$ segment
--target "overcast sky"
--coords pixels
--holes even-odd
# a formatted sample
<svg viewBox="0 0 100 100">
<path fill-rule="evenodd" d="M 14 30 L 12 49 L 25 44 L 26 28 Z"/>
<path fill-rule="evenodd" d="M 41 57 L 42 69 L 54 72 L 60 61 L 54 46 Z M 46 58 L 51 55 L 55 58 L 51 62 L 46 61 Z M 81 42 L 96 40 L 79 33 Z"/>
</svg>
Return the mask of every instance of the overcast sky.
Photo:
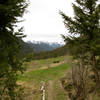
<svg viewBox="0 0 100 100">
<path fill-rule="evenodd" d="M 27 36 L 27 37 L 23 39 L 26 41 L 34 41 L 32 40 L 38 41 L 42 41 L 57 42 L 61 42 L 63 41 L 60 34 L 64 34 L 68 32 L 67 31 L 63 23 L 63 20 L 60 14 L 59 15 L 59 10 L 60 10 L 66 13 L 67 15 L 72 16 L 73 16 L 72 2 L 75 0 L 30 0 L 30 4 L 27 10 L 29 11 L 28 13 L 24 15 L 24 17 L 25 21 L 21 23 L 21 27 L 23 24 L 24 28 L 24 32 Z"/>
</svg>

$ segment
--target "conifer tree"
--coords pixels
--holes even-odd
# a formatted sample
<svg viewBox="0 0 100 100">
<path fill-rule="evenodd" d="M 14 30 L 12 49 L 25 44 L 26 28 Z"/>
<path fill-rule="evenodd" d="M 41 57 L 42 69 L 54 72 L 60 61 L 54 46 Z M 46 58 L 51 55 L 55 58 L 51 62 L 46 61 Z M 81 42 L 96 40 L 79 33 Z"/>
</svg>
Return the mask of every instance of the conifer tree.
<svg viewBox="0 0 100 100">
<path fill-rule="evenodd" d="M 64 20 L 64 23 L 66 27 L 69 31 L 72 34 L 69 37 L 63 36 L 67 42 L 73 44 L 71 45 L 75 46 L 76 50 L 74 48 L 74 54 L 72 55 L 78 56 L 79 54 L 79 57 L 82 53 L 86 54 L 84 53 L 90 53 L 92 63 L 91 61 L 91 64 L 97 79 L 98 81 L 99 76 L 96 74 L 98 74 L 96 69 L 98 66 L 96 56 L 99 60 L 100 54 L 100 4 L 98 4 L 98 0 L 76 0 L 76 3 L 78 4 L 73 4 L 74 13 L 74 17 L 73 19 L 67 16 L 62 12 L 59 13 L 62 15 L 62 16 Z"/>
<path fill-rule="evenodd" d="M 21 66 L 22 64 L 19 58 L 19 51 L 20 47 L 19 42 L 19 38 L 22 38 L 24 36 L 22 32 L 22 28 L 18 29 L 19 30 L 15 32 L 15 27 L 17 27 L 16 23 L 20 22 L 19 21 L 18 19 L 23 16 L 23 15 L 28 4 L 26 0 L 0 0 L 0 100 L 8 99 L 15 100 L 15 99 L 18 95 L 17 88 L 16 90 L 17 86 L 16 81 L 17 81 L 18 71 L 22 71 L 24 69 Z"/>
<path fill-rule="evenodd" d="M 79 63 L 83 64 L 83 66 L 91 66 L 92 69 L 94 73 L 96 82 L 95 88 L 98 87 L 100 87 L 100 77 L 99 73 L 100 65 L 100 4 L 99 0 L 75 0 L 77 1 L 73 4 L 74 16 L 73 18 L 72 18 L 66 15 L 65 13 L 61 12 L 60 13 L 62 16 L 64 20 L 64 23 L 66 27 L 69 31 L 69 33 L 72 33 L 68 36 L 66 36 L 62 35 L 65 41 L 70 48 L 70 52 L 73 57 L 79 61 Z M 84 100 L 83 98 L 82 100 Z"/>
</svg>

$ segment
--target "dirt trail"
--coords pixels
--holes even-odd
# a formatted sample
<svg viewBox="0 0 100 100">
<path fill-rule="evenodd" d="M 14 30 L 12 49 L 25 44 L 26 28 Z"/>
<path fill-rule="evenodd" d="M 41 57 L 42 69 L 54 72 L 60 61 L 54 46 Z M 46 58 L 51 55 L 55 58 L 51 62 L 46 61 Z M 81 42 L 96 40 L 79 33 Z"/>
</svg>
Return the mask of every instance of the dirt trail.
<svg viewBox="0 0 100 100">
<path fill-rule="evenodd" d="M 54 96 L 53 92 L 54 94 L 53 89 L 53 81 L 49 81 L 47 89 L 48 89 L 48 99 L 46 100 L 53 100 L 53 94 Z"/>
</svg>

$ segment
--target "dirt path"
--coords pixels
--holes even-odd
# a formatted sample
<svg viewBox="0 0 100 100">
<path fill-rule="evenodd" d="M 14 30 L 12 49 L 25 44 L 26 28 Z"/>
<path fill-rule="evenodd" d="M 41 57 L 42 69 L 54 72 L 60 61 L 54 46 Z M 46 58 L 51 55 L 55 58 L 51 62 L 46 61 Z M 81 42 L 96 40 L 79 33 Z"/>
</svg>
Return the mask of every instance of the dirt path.
<svg viewBox="0 0 100 100">
<path fill-rule="evenodd" d="M 47 89 L 48 89 L 48 99 L 46 100 L 53 100 L 53 94 L 54 96 L 53 91 L 53 81 L 49 81 Z"/>
</svg>

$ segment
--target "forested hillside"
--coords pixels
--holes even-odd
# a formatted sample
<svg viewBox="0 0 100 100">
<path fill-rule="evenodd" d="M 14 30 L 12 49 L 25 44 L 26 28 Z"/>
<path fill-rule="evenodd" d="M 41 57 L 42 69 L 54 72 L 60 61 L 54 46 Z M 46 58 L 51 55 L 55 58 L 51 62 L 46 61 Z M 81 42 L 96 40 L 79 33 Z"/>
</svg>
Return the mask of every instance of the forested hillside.
<svg viewBox="0 0 100 100">
<path fill-rule="evenodd" d="M 34 52 L 34 48 L 27 43 L 20 39 L 19 38 L 20 44 L 20 56 L 23 57 L 27 56 L 29 54 Z"/>
<path fill-rule="evenodd" d="M 53 58 L 66 55 L 67 54 L 69 54 L 69 50 L 67 45 L 65 45 L 63 46 L 51 51 L 48 51 L 40 53 L 35 53 L 32 58 L 35 59 L 42 59 Z"/>
<path fill-rule="evenodd" d="M 29 42 L 31 41 L 25 42 L 23 40 L 19 39 L 20 45 L 21 46 L 20 51 L 21 57 L 24 57 L 31 53 L 35 53 L 38 54 L 36 53 L 43 54 L 40 52 L 45 52 L 52 51 L 63 46 L 63 44 L 55 43 L 57 42 L 52 43 L 48 42 L 41 42 L 43 41 L 38 42 L 34 41 L 36 42 Z"/>
<path fill-rule="evenodd" d="M 47 51 L 51 51 L 62 46 L 62 44 L 54 42 L 50 42 L 36 41 L 32 41 L 34 42 L 29 41 L 27 42 L 26 43 L 35 50 L 33 51 L 37 53 Z"/>
</svg>

